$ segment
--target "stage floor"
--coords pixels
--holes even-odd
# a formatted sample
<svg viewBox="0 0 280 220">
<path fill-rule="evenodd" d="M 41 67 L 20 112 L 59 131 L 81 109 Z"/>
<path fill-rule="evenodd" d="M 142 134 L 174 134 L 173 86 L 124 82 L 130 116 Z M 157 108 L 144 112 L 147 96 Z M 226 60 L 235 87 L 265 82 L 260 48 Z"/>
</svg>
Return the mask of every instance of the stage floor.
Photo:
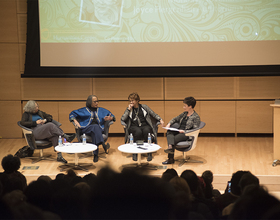
<svg viewBox="0 0 280 220">
<path fill-rule="evenodd" d="M 272 167 L 273 157 L 273 137 L 202 137 L 198 138 L 197 146 L 194 150 L 188 153 L 191 159 L 200 160 L 204 163 L 187 163 L 180 167 L 178 162 L 172 165 L 167 165 L 167 168 L 175 168 L 180 175 L 185 169 L 191 169 L 200 175 L 206 170 L 211 170 L 214 175 L 214 187 L 224 191 L 227 181 L 230 180 L 232 174 L 238 170 L 248 170 L 260 178 L 260 183 L 266 185 L 270 191 L 280 191 L 280 165 Z M 110 151 L 108 155 L 104 154 L 107 158 L 100 158 L 97 163 L 93 163 L 91 156 L 83 159 L 79 159 L 79 163 L 92 163 L 92 165 L 88 167 L 89 171 L 76 170 L 77 174 L 82 176 L 91 172 L 96 174 L 102 167 L 108 166 L 119 173 L 125 165 L 135 163 L 129 155 L 120 152 L 117 147 L 124 143 L 124 137 L 109 137 L 108 141 L 111 146 Z M 26 176 L 29 182 L 36 179 L 41 175 L 48 175 L 53 179 L 60 171 L 59 166 L 63 164 L 56 161 L 41 161 L 32 165 L 32 159 L 22 158 L 20 171 Z M 167 154 L 163 151 L 167 146 L 166 137 L 158 137 L 158 143 L 162 148 L 157 152 L 153 154 L 153 160 L 148 164 L 159 166 L 160 169 L 154 170 L 148 170 L 147 174 L 160 177 L 165 170 L 162 167 L 162 161 L 167 160 Z M 17 150 L 26 145 L 25 139 L 0 139 L 0 155 L 1 159 L 8 154 L 15 154 Z M 70 163 L 74 163 L 74 154 L 63 154 L 64 158 Z M 52 147 L 44 151 L 44 154 L 52 154 L 52 158 L 57 156 Z M 182 159 L 182 152 L 175 151 L 175 159 Z M 147 162 L 147 157 L 142 156 L 142 163 Z M 100 154 L 105 151 L 100 146 Z M 34 156 L 37 156 L 39 152 L 35 151 Z M 0 171 L 4 171 L 1 166 Z"/>
</svg>

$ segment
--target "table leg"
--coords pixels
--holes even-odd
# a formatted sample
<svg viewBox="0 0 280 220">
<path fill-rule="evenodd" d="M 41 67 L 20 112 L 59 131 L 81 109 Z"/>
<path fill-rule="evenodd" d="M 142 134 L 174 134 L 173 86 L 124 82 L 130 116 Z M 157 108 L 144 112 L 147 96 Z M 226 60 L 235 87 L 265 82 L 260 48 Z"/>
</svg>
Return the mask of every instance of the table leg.
<svg viewBox="0 0 280 220">
<path fill-rule="evenodd" d="M 136 165 L 141 166 L 141 153 L 138 153 L 138 161 L 137 159 L 138 164 Z"/>
</svg>

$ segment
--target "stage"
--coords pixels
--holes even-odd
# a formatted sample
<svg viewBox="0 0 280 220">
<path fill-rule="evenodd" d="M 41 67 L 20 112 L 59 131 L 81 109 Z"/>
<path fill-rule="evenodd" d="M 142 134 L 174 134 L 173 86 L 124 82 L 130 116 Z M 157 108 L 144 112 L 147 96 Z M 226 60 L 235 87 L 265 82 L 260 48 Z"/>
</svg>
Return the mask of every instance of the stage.
<svg viewBox="0 0 280 220">
<path fill-rule="evenodd" d="M 214 175 L 214 179 L 213 183 L 214 187 L 222 191 L 226 188 L 227 181 L 230 180 L 232 174 L 238 170 L 249 170 L 260 179 L 260 183 L 264 185 L 268 188 L 270 193 L 274 194 L 279 198 L 278 194 L 280 191 L 280 165 L 272 167 L 273 157 L 273 137 L 207 137 L 201 136 L 198 140 L 196 148 L 187 155 L 194 159 L 203 161 L 203 163 L 186 163 L 179 168 L 179 161 L 172 165 L 167 165 L 167 168 L 175 168 L 180 175 L 185 169 L 191 169 L 200 175 L 206 170 L 211 170 Z M 118 147 L 124 143 L 124 137 L 109 137 L 108 141 L 111 146 L 108 154 L 101 154 L 107 158 L 100 158 L 97 163 L 93 163 L 93 157 L 92 156 L 81 159 L 79 159 L 79 163 L 92 163 L 92 165 L 88 167 L 89 171 L 76 170 L 77 174 L 83 176 L 91 172 L 95 174 L 104 166 L 108 166 L 119 173 L 122 170 L 124 165 L 135 163 L 129 155 L 118 151 Z M 60 172 L 59 166 L 63 164 L 56 161 L 41 161 L 32 165 L 32 159 L 22 158 L 20 171 L 26 176 L 28 182 L 35 180 L 41 175 L 47 175 L 53 178 Z M 166 137 L 158 137 L 158 143 L 162 148 L 153 155 L 153 160 L 148 164 L 159 166 L 160 169 L 154 170 L 148 170 L 146 174 L 160 177 L 165 170 L 161 166 L 162 161 L 167 160 L 167 154 L 163 151 L 167 146 Z M 26 145 L 25 138 L 20 139 L 0 139 L 0 155 L 1 159 L 8 154 L 15 154 L 17 150 Z M 74 154 L 63 154 L 63 157 L 70 163 L 74 163 Z M 52 158 L 57 156 L 52 147 L 44 151 L 44 155 L 48 154 L 52 154 Z M 182 152 L 175 151 L 175 159 L 182 159 Z M 147 162 L 147 157 L 142 156 L 142 163 Z M 99 153 L 104 153 L 103 147 L 100 147 Z M 33 156 L 37 156 L 39 152 L 35 151 Z M 1 166 L 0 171 L 4 171 Z"/>
</svg>

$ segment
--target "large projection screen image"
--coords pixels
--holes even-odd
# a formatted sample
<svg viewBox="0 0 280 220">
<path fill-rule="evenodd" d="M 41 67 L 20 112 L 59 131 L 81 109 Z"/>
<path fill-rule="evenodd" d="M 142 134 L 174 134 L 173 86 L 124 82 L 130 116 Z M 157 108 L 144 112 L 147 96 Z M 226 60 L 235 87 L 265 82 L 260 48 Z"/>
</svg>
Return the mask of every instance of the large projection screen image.
<svg viewBox="0 0 280 220">
<path fill-rule="evenodd" d="M 40 40 L 40 58 L 41 66 L 48 67 L 162 67 L 219 66 L 266 65 L 280 65 L 280 59 L 279 53 L 280 47 L 280 7 L 279 0 L 155 0 L 39 0 Z"/>
</svg>

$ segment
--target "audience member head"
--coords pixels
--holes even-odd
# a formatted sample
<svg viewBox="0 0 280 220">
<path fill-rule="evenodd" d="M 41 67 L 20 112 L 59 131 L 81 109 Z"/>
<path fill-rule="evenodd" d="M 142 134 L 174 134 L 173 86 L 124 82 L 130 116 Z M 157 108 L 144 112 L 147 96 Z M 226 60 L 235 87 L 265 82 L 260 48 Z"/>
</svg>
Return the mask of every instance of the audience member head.
<svg viewBox="0 0 280 220">
<path fill-rule="evenodd" d="M 6 156 L 2 159 L 2 166 L 4 170 L 5 173 L 9 174 L 15 172 L 20 168 L 21 164 L 20 158 L 16 156 L 14 156 L 10 154 Z"/>
<path fill-rule="evenodd" d="M 181 177 L 185 180 L 186 180 L 192 193 L 195 194 L 196 194 L 198 189 L 199 183 L 199 181 L 198 177 L 194 171 L 190 170 L 186 170 L 182 172 L 180 177 Z"/>
<path fill-rule="evenodd" d="M 193 97 L 186 97 L 183 101 L 183 103 L 189 105 L 187 106 L 192 106 L 193 109 L 196 105 L 196 99 Z"/>
<path fill-rule="evenodd" d="M 243 174 L 239 182 L 239 186 L 242 193 L 243 192 L 246 186 L 253 185 L 259 186 L 259 179 L 254 175 L 250 172 Z"/>
<path fill-rule="evenodd" d="M 210 183 L 214 182 L 213 181 L 213 175 L 212 171 L 208 170 L 207 170 L 203 172 L 201 177 L 203 178 L 205 182 Z"/>
<path fill-rule="evenodd" d="M 231 180 L 231 192 L 235 195 L 240 196 L 241 194 L 241 189 L 239 185 L 240 180 L 244 174 L 248 173 L 248 171 L 242 171 L 240 170 L 234 173 L 233 174 Z"/>
<path fill-rule="evenodd" d="M 42 175 L 38 177 L 37 180 L 41 180 L 45 181 L 49 183 L 52 181 L 51 177 L 46 175 Z"/>
<path fill-rule="evenodd" d="M 50 205 L 52 193 L 50 185 L 50 182 L 48 182 L 44 180 L 38 180 L 30 183 L 26 188 L 24 192 L 27 198 L 27 202 L 36 206 L 42 209 L 43 210 L 48 210 L 50 209 Z"/>
<path fill-rule="evenodd" d="M 256 185 L 248 185 L 245 189 L 243 193 L 236 202 L 229 217 L 229 219 L 268 219 L 263 217 L 269 214 L 272 209 L 280 204 L 279 200 L 274 197 L 267 192 L 267 190 L 260 186 Z M 278 213 L 272 213 L 274 215 Z"/>
<path fill-rule="evenodd" d="M 169 181 L 173 178 L 176 177 L 178 177 L 178 174 L 176 170 L 172 168 L 168 169 L 164 172 L 163 173 L 161 179 L 162 179 L 168 182 Z"/>
</svg>

